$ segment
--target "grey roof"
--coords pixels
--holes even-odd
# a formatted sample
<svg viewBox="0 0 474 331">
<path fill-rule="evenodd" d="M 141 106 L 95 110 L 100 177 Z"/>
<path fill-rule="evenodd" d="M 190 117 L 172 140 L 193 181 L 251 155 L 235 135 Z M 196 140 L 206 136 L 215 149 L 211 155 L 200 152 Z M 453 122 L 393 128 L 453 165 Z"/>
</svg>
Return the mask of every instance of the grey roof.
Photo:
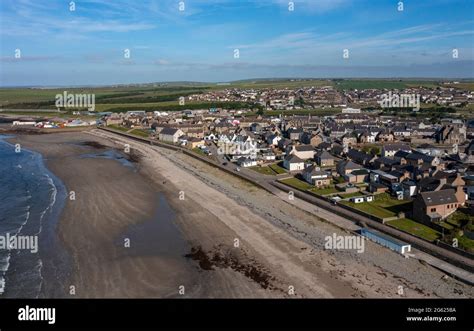
<svg viewBox="0 0 474 331">
<path fill-rule="evenodd" d="M 291 154 L 287 156 L 286 155 L 285 160 L 288 161 L 290 163 L 304 163 L 304 160 L 303 160 L 295 155 L 293 154 Z"/>
<path fill-rule="evenodd" d="M 295 146 L 295 148 L 297 151 L 314 151 L 314 147 L 311 145 L 299 145 Z"/>
<path fill-rule="evenodd" d="M 169 135 L 174 135 L 177 131 L 178 133 L 178 129 L 174 128 L 166 127 L 161 130 L 160 134 Z"/>
<path fill-rule="evenodd" d="M 312 175 L 328 176 L 328 175 L 325 171 L 321 171 L 318 166 L 312 165 L 303 170 L 304 173 L 310 173 Z"/>
<path fill-rule="evenodd" d="M 374 156 L 358 150 L 354 149 L 350 149 L 347 154 L 348 157 L 358 162 L 368 162 L 374 158 Z"/>
<path fill-rule="evenodd" d="M 406 156 L 406 159 L 418 160 L 420 159 L 424 161 L 422 162 L 426 162 L 428 163 L 432 162 L 435 158 L 434 156 L 430 156 L 422 153 L 416 152 L 412 153 L 411 153 Z"/>
<path fill-rule="evenodd" d="M 330 153 L 325 150 L 322 151 L 317 154 L 317 157 L 324 160 L 325 159 L 335 159 L 335 157 L 330 154 Z"/>
<path fill-rule="evenodd" d="M 363 167 L 349 160 L 347 160 L 340 162 L 338 165 L 338 169 L 343 168 L 341 169 L 350 170 L 357 170 L 363 168 Z"/>
<path fill-rule="evenodd" d="M 396 143 L 392 144 L 384 144 L 383 147 L 384 150 L 397 150 L 410 151 L 411 149 L 408 145 L 404 144 L 399 144 Z"/>
<path fill-rule="evenodd" d="M 354 170 L 352 173 L 352 174 L 357 176 L 358 175 L 365 175 L 369 173 L 366 169 L 357 169 L 359 170 Z"/>
<path fill-rule="evenodd" d="M 420 193 L 420 195 L 424 202 L 426 206 L 440 205 L 445 204 L 454 203 L 458 202 L 457 197 L 456 199 L 455 191 L 451 189 L 447 189 L 445 190 L 425 192 Z"/>
</svg>

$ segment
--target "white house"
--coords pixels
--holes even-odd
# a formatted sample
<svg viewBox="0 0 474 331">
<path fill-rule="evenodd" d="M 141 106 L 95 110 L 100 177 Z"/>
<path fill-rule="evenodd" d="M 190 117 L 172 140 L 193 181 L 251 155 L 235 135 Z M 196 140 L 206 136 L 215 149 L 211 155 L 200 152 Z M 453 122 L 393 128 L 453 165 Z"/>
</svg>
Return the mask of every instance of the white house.
<svg viewBox="0 0 474 331">
<path fill-rule="evenodd" d="M 165 127 L 167 128 L 162 129 L 160 133 L 159 134 L 159 139 L 160 141 L 169 142 L 175 143 L 178 142 L 178 138 L 184 134 L 180 129 L 171 128 Z"/>
<path fill-rule="evenodd" d="M 257 161 L 254 159 L 252 159 L 244 157 L 241 157 L 237 159 L 237 161 L 238 165 L 242 167 L 250 167 L 255 166 L 257 165 Z"/>
<path fill-rule="evenodd" d="M 299 171 L 304 169 L 304 160 L 300 159 L 300 158 L 293 154 L 289 154 L 291 155 L 286 156 L 283 162 L 283 165 L 287 170 L 292 171 Z"/>
<path fill-rule="evenodd" d="M 384 144 L 382 147 L 381 153 L 382 157 L 392 157 L 399 151 L 401 151 L 410 152 L 411 150 L 410 146 L 403 144 Z"/>
</svg>

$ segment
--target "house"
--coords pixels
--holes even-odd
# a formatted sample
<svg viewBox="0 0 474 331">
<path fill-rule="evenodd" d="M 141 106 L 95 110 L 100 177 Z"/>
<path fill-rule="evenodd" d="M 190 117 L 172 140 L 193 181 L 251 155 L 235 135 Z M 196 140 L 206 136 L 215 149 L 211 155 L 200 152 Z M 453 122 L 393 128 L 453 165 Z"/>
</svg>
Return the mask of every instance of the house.
<svg viewBox="0 0 474 331">
<path fill-rule="evenodd" d="M 331 183 L 328 173 L 325 172 L 320 170 L 320 168 L 315 166 L 316 165 L 311 165 L 303 170 L 302 175 L 306 182 L 316 186 L 316 187 L 320 187 L 329 186 Z"/>
<path fill-rule="evenodd" d="M 334 166 L 335 162 L 335 157 L 333 156 L 325 150 L 323 150 L 317 153 L 315 158 L 318 165 L 321 166 L 325 167 L 328 166 Z"/>
<path fill-rule="evenodd" d="M 375 143 L 376 136 L 375 134 L 371 134 L 369 131 L 365 130 L 364 131 L 358 134 L 357 138 L 358 142 L 363 144 L 366 143 Z"/>
<path fill-rule="evenodd" d="M 467 134 L 466 128 L 463 124 L 462 126 L 456 125 L 447 125 L 439 129 L 435 134 L 435 138 L 437 143 L 448 144 L 446 145 L 460 144 L 466 141 L 466 132 Z"/>
<path fill-rule="evenodd" d="M 285 138 L 278 140 L 278 148 L 283 151 L 285 151 L 287 148 L 292 142 L 290 139 Z"/>
<path fill-rule="evenodd" d="M 370 175 L 370 182 L 373 182 L 380 183 L 390 188 L 392 184 L 397 183 L 399 182 L 399 178 L 393 175 L 380 170 L 371 170 Z"/>
<path fill-rule="evenodd" d="M 285 168 L 291 172 L 292 171 L 299 171 L 304 169 L 304 160 L 301 159 L 297 156 L 293 154 L 290 154 L 284 158 L 283 164 L 284 168 Z"/>
<path fill-rule="evenodd" d="M 287 130 L 287 134 L 289 139 L 292 140 L 298 140 L 300 139 L 300 135 L 303 133 L 303 129 L 301 128 L 291 128 Z"/>
<path fill-rule="evenodd" d="M 378 157 L 380 158 L 375 159 L 373 163 L 373 166 L 378 169 L 384 169 L 391 170 L 393 166 L 398 165 L 400 164 L 400 160 L 394 158 L 384 157 Z"/>
<path fill-rule="evenodd" d="M 193 137 L 188 137 L 186 146 L 191 149 L 193 149 L 197 147 L 202 146 L 205 144 L 204 140 L 199 138 Z"/>
<path fill-rule="evenodd" d="M 350 134 L 348 133 L 343 136 L 341 140 L 343 146 L 352 146 L 357 144 L 357 137 L 355 136 L 351 133 Z"/>
<path fill-rule="evenodd" d="M 343 177 L 350 183 L 363 183 L 367 181 L 369 176 L 369 171 L 365 169 L 357 169 L 359 170 L 355 170 L 348 174 Z"/>
<path fill-rule="evenodd" d="M 178 142 L 178 138 L 183 135 L 183 132 L 179 129 L 178 129 L 166 127 L 160 131 L 159 136 L 159 140 L 166 142 L 169 142 L 174 143 Z"/>
<path fill-rule="evenodd" d="M 382 147 L 381 153 L 382 157 L 393 157 L 399 151 L 403 151 L 410 152 L 411 150 L 410 146 L 403 144 L 384 144 Z"/>
<path fill-rule="evenodd" d="M 417 196 L 413 203 L 413 216 L 415 220 L 426 224 L 444 219 L 456 211 L 461 204 L 456 197 L 456 191 L 453 189 L 447 189 L 445 190 L 422 192 Z"/>
<path fill-rule="evenodd" d="M 342 176 L 343 176 L 347 175 L 356 170 L 359 170 L 363 168 L 363 167 L 349 160 L 346 160 L 339 162 L 336 167 L 338 173 Z"/>
<path fill-rule="evenodd" d="M 374 182 L 370 182 L 368 189 L 369 192 L 374 193 L 383 193 L 388 191 L 389 187 L 380 183 Z"/>
<path fill-rule="evenodd" d="M 314 153 L 315 153 L 313 146 L 309 145 L 289 145 L 288 148 L 287 154 L 293 154 L 304 160 L 311 159 L 314 157 Z"/>
<path fill-rule="evenodd" d="M 376 158 L 375 156 L 355 149 L 350 149 L 347 153 L 347 157 L 351 160 L 359 164 L 367 166 L 368 165 L 372 163 Z"/>
<path fill-rule="evenodd" d="M 255 166 L 257 165 L 257 161 L 254 159 L 249 158 L 245 157 L 239 157 L 237 160 L 237 164 L 241 167 L 250 167 Z"/>
<path fill-rule="evenodd" d="M 262 129 L 262 127 L 260 123 L 252 123 L 250 126 L 250 130 L 257 133 L 261 131 Z"/>
<path fill-rule="evenodd" d="M 410 180 L 404 180 L 401 184 L 401 185 L 403 192 L 403 197 L 405 198 L 409 198 L 415 196 L 417 193 L 417 188 L 416 183 Z"/>
<path fill-rule="evenodd" d="M 411 135 L 411 131 L 407 128 L 404 126 L 397 126 L 393 128 L 392 131 L 395 137 L 399 138 L 408 137 Z"/>
<path fill-rule="evenodd" d="M 390 142 L 394 141 L 394 135 L 388 130 L 381 130 L 377 135 L 375 139 L 378 142 Z"/>
<path fill-rule="evenodd" d="M 267 161 L 274 161 L 276 160 L 276 156 L 273 152 L 269 151 L 263 153 L 261 153 L 260 158 L 260 159 L 266 162 Z"/>
<path fill-rule="evenodd" d="M 271 133 L 267 135 L 266 134 L 265 140 L 269 145 L 276 146 L 281 139 L 282 139 L 281 137 Z"/>
<path fill-rule="evenodd" d="M 121 125 L 123 122 L 123 118 L 116 114 L 111 114 L 113 115 L 108 116 L 105 121 L 106 125 L 106 126 L 113 125 Z"/>
<path fill-rule="evenodd" d="M 308 144 L 314 147 L 315 147 L 322 143 L 323 141 L 323 139 L 321 135 L 314 135 L 308 132 L 303 132 L 300 138 L 301 143 L 306 144 Z"/>
<path fill-rule="evenodd" d="M 435 166 L 439 165 L 440 161 L 438 157 L 434 156 L 430 156 L 422 153 L 416 152 L 412 152 L 414 153 L 409 153 L 405 158 L 408 164 L 411 165 L 417 166 L 423 164 L 423 163 L 427 164 L 431 166 Z"/>
</svg>

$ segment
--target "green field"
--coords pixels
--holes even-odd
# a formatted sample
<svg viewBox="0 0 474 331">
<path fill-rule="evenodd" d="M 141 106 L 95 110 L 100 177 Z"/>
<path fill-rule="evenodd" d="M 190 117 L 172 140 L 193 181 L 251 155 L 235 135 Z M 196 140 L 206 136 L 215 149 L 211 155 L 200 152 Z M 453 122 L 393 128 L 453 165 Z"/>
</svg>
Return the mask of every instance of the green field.
<svg viewBox="0 0 474 331">
<path fill-rule="evenodd" d="M 369 79 L 365 80 L 351 80 L 335 80 L 334 84 L 337 89 L 341 91 L 343 90 L 366 89 L 402 89 L 410 87 L 417 87 L 422 86 L 430 88 L 434 88 L 438 86 L 438 83 L 435 81 L 427 81 L 405 80 L 373 80 Z"/>
<path fill-rule="evenodd" d="M 375 88 L 400 89 L 408 87 L 421 86 L 434 88 L 440 86 L 438 81 L 401 80 L 367 79 L 338 79 L 334 80 L 314 79 L 262 79 L 254 80 L 235 81 L 228 84 L 182 82 L 137 85 L 133 86 L 103 87 L 71 88 L 6 88 L 0 89 L 0 107 L 15 109 L 55 109 L 55 96 L 64 92 L 79 94 L 95 94 L 96 111 L 107 111 L 122 112 L 130 110 L 169 111 L 188 109 L 200 109 L 225 107 L 231 109 L 249 108 L 262 111 L 262 107 L 253 103 L 238 102 L 212 102 L 186 101 L 186 105 L 179 105 L 179 98 L 195 94 L 234 88 L 248 89 L 289 88 L 333 86 L 340 90 Z M 324 109 L 312 109 L 269 111 L 263 113 L 269 116 L 277 116 L 281 114 L 296 115 L 332 115 L 341 111 L 337 108 L 326 108 Z M 452 86 L 472 90 L 474 86 L 473 82 L 464 81 Z M 430 108 L 422 116 L 427 116 L 430 112 L 435 111 Z M 459 112 L 464 114 L 465 108 L 458 108 Z"/>
<path fill-rule="evenodd" d="M 437 239 L 440 239 L 441 235 L 440 233 L 429 227 L 409 219 L 403 218 L 405 219 L 399 219 L 387 222 L 386 224 L 393 227 L 404 231 L 409 233 L 427 240 L 431 242 Z"/>
</svg>

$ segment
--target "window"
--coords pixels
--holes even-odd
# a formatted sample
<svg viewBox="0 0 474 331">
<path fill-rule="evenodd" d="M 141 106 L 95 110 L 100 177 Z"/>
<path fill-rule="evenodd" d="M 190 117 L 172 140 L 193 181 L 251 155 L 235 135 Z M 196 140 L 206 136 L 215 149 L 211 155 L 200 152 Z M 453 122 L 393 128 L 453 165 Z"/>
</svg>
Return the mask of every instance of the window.
<svg viewBox="0 0 474 331">
<path fill-rule="evenodd" d="M 436 208 L 431 208 L 431 212 L 436 212 Z"/>
</svg>

